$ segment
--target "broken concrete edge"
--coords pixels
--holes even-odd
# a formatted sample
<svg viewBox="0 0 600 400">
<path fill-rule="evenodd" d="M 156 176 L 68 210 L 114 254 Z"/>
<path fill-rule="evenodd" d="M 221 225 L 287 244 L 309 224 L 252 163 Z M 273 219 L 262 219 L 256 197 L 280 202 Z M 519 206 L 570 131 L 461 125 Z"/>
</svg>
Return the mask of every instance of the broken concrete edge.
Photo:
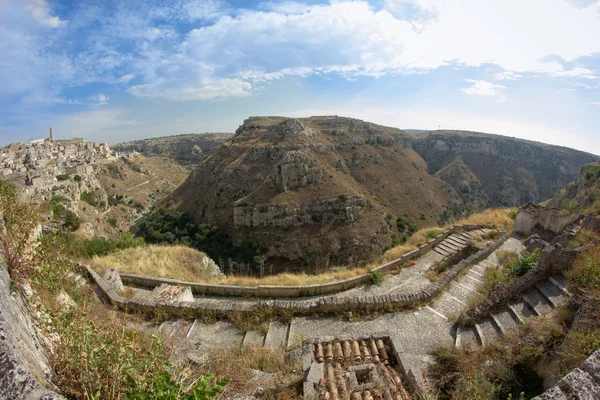
<svg viewBox="0 0 600 400">
<path fill-rule="evenodd" d="M 575 249 L 568 249 L 564 248 L 560 245 L 548 245 L 543 249 L 541 259 L 535 267 L 510 285 L 493 290 L 485 300 L 485 301 L 462 313 L 456 323 L 467 326 L 472 326 L 474 322 L 489 315 L 494 310 L 503 306 L 510 300 L 516 297 L 537 283 L 549 277 L 558 265 L 562 269 L 567 268 L 581 252 L 585 251 L 588 247 L 582 247 Z"/>
<path fill-rule="evenodd" d="M 151 288 L 164 284 L 190 287 L 195 295 L 225 296 L 234 297 L 281 298 L 305 297 L 330 294 L 347 290 L 363 285 L 371 281 L 371 275 L 368 273 L 344 280 L 322 284 L 299 286 L 275 286 L 271 285 L 243 286 L 208 284 L 183 281 L 167 278 L 161 278 L 125 273 L 120 275 L 123 284 L 136 287 Z M 455 233 L 479 229 L 493 229 L 488 225 L 456 225 L 416 249 L 394 260 L 372 269 L 371 272 L 387 272 L 430 251 L 449 236 Z"/>
<path fill-rule="evenodd" d="M 173 302 L 148 299 L 128 299 L 121 296 L 97 273 L 89 265 L 79 264 L 83 274 L 96 284 L 98 289 L 111 305 L 126 312 L 139 312 L 155 316 L 170 316 L 189 319 L 207 316 L 219 318 L 227 318 L 234 312 L 250 314 L 263 309 L 269 310 L 276 315 L 281 314 L 286 316 L 295 315 L 336 314 L 349 311 L 378 311 L 389 312 L 395 308 L 406 308 L 418 306 L 432 299 L 465 268 L 484 259 L 501 246 L 511 234 L 505 233 L 502 237 L 489 246 L 472 255 L 445 271 L 437 281 L 430 284 L 420 292 L 351 297 L 345 298 L 333 296 L 307 300 L 257 300 L 252 303 L 247 302 L 241 303 L 235 301 L 223 302 L 216 302 L 206 299 L 199 298 L 192 301 Z"/>
<path fill-rule="evenodd" d="M 596 399 L 600 398 L 600 349 L 587 358 L 580 367 L 575 369 L 568 374 L 555 385 L 541 395 L 531 400 L 541 400 L 578 399 Z"/>
</svg>

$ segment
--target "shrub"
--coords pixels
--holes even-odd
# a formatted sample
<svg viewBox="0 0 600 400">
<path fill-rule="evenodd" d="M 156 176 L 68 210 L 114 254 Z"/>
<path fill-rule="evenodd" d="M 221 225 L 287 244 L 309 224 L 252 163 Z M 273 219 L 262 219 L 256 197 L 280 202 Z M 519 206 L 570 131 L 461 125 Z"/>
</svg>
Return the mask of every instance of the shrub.
<svg viewBox="0 0 600 400">
<path fill-rule="evenodd" d="M 56 178 L 59 181 L 65 181 L 69 179 L 69 175 L 63 174 L 59 174 L 61 175 L 57 175 Z"/>
<path fill-rule="evenodd" d="M 74 231 L 78 230 L 81 224 L 81 218 L 79 217 L 74 213 L 70 211 L 65 212 L 64 222 L 64 226 L 68 228 L 70 231 Z"/>
<path fill-rule="evenodd" d="M 396 220 L 396 226 L 398 230 L 400 233 L 404 233 L 406 229 L 407 225 L 407 222 L 400 216 L 398 216 Z"/>
<path fill-rule="evenodd" d="M 347 199 L 348 198 L 346 194 L 341 194 L 338 196 L 338 200 L 341 202 L 345 202 Z"/>
<path fill-rule="evenodd" d="M 65 199 L 64 197 L 60 196 L 53 196 L 51 199 L 51 206 L 52 214 L 54 219 L 61 219 L 65 211 L 65 207 L 61 204 Z"/>
<path fill-rule="evenodd" d="M 435 238 L 443 232 L 443 230 L 441 229 L 430 229 L 425 232 L 425 237 L 429 239 L 431 239 Z"/>
<path fill-rule="evenodd" d="M 94 207 L 97 205 L 95 199 L 95 194 L 92 192 L 82 192 L 80 195 L 80 200 L 85 202 Z"/>
<path fill-rule="evenodd" d="M 382 283 L 384 281 L 385 277 L 384 273 L 378 270 L 369 270 L 368 273 L 372 284 L 378 285 Z"/>
<path fill-rule="evenodd" d="M 426 220 L 426 218 L 424 214 L 420 214 L 420 220 L 424 220 L 422 221 Z"/>
<path fill-rule="evenodd" d="M 313 221 L 313 222 L 318 223 L 322 222 L 323 216 L 320 214 L 313 214 L 312 213 L 311 218 Z"/>
<path fill-rule="evenodd" d="M 86 241 L 84 246 L 87 253 L 90 257 L 97 256 L 104 256 L 114 251 L 135 247 L 145 246 L 146 244 L 145 240 L 140 237 L 135 237 L 132 233 L 127 232 L 118 239 L 115 240 L 96 238 Z"/>
<path fill-rule="evenodd" d="M 146 388 L 128 374 L 126 380 L 128 385 L 126 399 L 145 400 L 153 400 L 157 398 L 155 394 L 160 394 L 160 399 L 169 400 L 208 400 L 217 397 L 223 390 L 225 386 L 229 383 L 229 379 L 216 380 L 214 376 L 210 375 L 201 376 L 199 380 L 190 388 L 185 392 L 181 382 L 176 381 L 172 379 L 172 375 L 168 372 L 164 371 L 155 375 Z"/>
<path fill-rule="evenodd" d="M 508 215 L 512 220 L 516 220 L 519 210 L 517 208 L 513 208 L 508 211 Z"/>
<path fill-rule="evenodd" d="M 74 177 L 74 181 L 76 182 L 80 182 L 82 181 L 82 177 L 79 175 L 75 175 Z"/>
<path fill-rule="evenodd" d="M 116 228 L 117 226 L 117 220 L 115 218 L 111 218 L 107 221 L 111 227 Z"/>
<path fill-rule="evenodd" d="M 524 275 L 535 267 L 539 260 L 541 256 L 541 249 L 538 249 L 532 252 L 525 252 L 516 259 L 508 263 L 506 267 L 507 271 L 513 275 L 518 276 Z"/>
</svg>

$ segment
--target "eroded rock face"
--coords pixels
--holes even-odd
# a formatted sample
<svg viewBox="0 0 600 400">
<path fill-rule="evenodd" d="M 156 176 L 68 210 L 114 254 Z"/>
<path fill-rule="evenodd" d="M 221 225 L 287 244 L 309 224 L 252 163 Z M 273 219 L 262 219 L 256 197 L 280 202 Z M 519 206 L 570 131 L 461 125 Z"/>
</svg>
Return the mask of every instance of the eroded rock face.
<svg viewBox="0 0 600 400">
<path fill-rule="evenodd" d="M 506 137 L 469 132 L 451 131 L 435 131 L 413 141 L 412 146 L 427 163 L 430 174 L 437 173 L 459 159 L 468 169 L 463 179 L 449 178 L 448 183 L 457 189 L 456 184 L 466 179 L 472 174 L 483 187 L 482 197 L 492 206 L 517 206 L 530 202 L 539 202 L 549 198 L 575 178 L 581 166 L 590 162 L 597 161 L 599 157 L 576 150 Z"/>
<path fill-rule="evenodd" d="M 8 273 L 4 265 L 0 265 L 0 399 L 28 400 L 39 399 L 63 399 L 63 397 L 48 389 L 44 386 L 50 387 L 49 380 L 53 373 L 41 338 L 34 325 L 33 318 L 25 301 L 19 293 L 11 295 L 10 280 Z"/>
<path fill-rule="evenodd" d="M 297 119 L 278 117 L 252 117 L 243 122 L 231 141 L 227 142 L 203 162 L 189 178 L 170 198 L 170 205 L 192 214 L 198 222 L 214 224 L 229 232 L 237 245 L 249 241 L 256 241 L 269 248 L 267 265 L 280 265 L 281 270 L 315 268 L 341 264 L 364 264 L 380 254 L 400 234 L 391 226 L 399 214 L 414 222 L 421 221 L 421 215 L 434 225 L 446 210 L 459 210 L 461 202 L 457 195 L 438 179 L 429 175 L 418 155 L 407 146 L 408 136 L 402 131 L 348 118 L 320 117 Z"/>
</svg>

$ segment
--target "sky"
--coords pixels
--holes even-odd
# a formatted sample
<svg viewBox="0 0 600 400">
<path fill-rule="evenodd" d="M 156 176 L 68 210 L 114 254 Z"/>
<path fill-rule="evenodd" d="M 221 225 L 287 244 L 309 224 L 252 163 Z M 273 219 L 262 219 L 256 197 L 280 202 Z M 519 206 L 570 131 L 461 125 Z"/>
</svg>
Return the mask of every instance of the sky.
<svg viewBox="0 0 600 400">
<path fill-rule="evenodd" d="M 268 115 L 303 117 L 315 115 L 341 115 L 405 129 L 459 129 L 494 133 L 571 147 L 600 155 L 600 0 L 429 0 L 283 1 L 199 0 L 0 0 L 0 145 L 38 138 L 53 128 L 55 138 L 79 137 L 112 144 L 142 138 L 197 132 L 234 132 L 247 116 Z"/>
</svg>

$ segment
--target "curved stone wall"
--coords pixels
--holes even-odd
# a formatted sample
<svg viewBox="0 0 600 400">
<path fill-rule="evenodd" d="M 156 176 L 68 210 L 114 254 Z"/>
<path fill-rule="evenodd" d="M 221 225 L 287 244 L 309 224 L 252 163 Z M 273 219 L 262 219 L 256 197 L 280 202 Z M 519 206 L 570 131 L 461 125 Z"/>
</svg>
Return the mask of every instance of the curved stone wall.
<svg viewBox="0 0 600 400">
<path fill-rule="evenodd" d="M 343 291 L 369 283 L 371 279 L 370 274 L 364 274 L 348 279 L 324 284 L 300 286 L 274 286 L 270 285 L 248 286 L 242 286 L 207 284 L 181 281 L 173 279 L 151 277 L 133 274 L 120 274 L 123 285 L 132 285 L 136 287 L 153 288 L 165 284 L 183 286 L 189 286 L 194 294 L 198 295 L 221 296 L 233 296 L 263 298 L 282 298 L 305 297 L 330 294 Z M 387 272 L 402 264 L 421 256 L 431 250 L 445 239 L 452 234 L 471 230 L 489 228 L 487 225 L 456 225 L 425 244 L 397 259 L 375 268 L 371 271 Z"/>
</svg>

